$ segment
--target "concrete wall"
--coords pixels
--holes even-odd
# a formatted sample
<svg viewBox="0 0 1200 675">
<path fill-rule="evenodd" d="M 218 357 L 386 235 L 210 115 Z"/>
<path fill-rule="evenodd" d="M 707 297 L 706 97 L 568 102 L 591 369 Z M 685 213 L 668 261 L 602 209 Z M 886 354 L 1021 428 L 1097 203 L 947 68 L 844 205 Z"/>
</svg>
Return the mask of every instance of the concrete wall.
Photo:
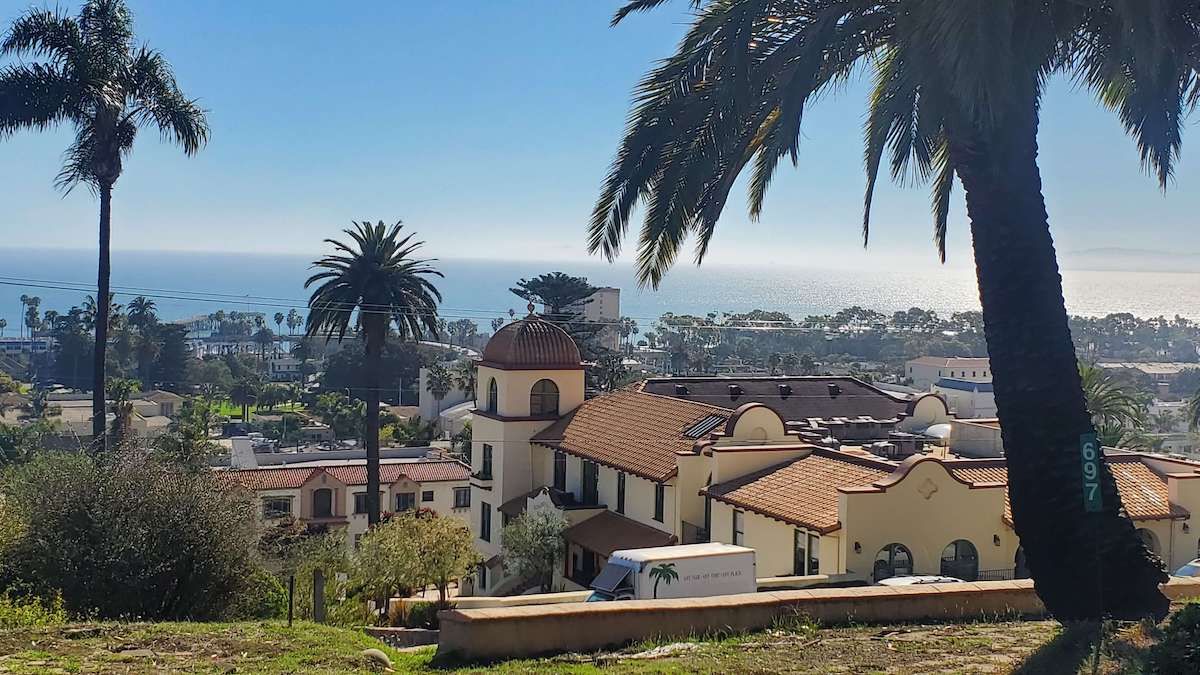
<svg viewBox="0 0 1200 675">
<path fill-rule="evenodd" d="M 792 576 L 795 572 L 794 557 L 795 532 L 799 530 L 805 534 L 821 535 L 792 525 L 748 511 L 743 511 L 742 524 L 745 538 L 742 545 L 756 550 L 756 574 L 759 578 Z M 733 544 L 733 515 L 735 508 L 723 502 L 713 500 L 711 509 L 713 523 L 710 541 Z M 818 556 L 822 574 L 835 575 L 840 574 L 844 571 L 839 569 L 835 542 L 825 542 L 823 536 Z"/>
<path fill-rule="evenodd" d="M 800 590 L 687 599 L 563 604 L 544 606 L 445 611 L 439 614 L 441 625 L 438 653 L 472 659 L 500 659 L 568 651 L 590 651 L 653 637 L 683 637 L 714 632 L 736 632 L 763 629 L 779 618 L 801 614 L 823 623 L 982 619 L 1008 615 L 1041 615 L 1045 609 L 1033 590 L 1032 581 L 1024 580 L 922 586 Z M 1172 598 L 1200 596 L 1200 581 L 1175 579 L 1163 589 Z"/>
<path fill-rule="evenodd" d="M 955 420 L 951 423 L 951 430 L 948 442 L 951 451 L 964 457 L 987 458 L 996 458 L 1003 457 L 1003 443 L 1000 428 L 996 425 L 966 420 Z"/>
</svg>

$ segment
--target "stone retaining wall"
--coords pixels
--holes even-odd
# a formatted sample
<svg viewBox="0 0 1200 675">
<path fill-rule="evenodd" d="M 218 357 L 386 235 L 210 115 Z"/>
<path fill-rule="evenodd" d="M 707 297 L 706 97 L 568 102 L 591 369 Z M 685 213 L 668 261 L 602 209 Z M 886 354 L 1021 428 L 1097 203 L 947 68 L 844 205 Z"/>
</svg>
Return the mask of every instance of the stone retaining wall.
<svg viewBox="0 0 1200 675">
<path fill-rule="evenodd" d="M 439 613 L 441 628 L 438 654 L 452 654 L 469 659 L 490 659 L 523 657 L 563 651 L 592 651 L 652 637 L 680 637 L 719 632 L 739 632 L 765 628 L 781 617 L 802 615 L 828 625 L 852 621 L 881 622 L 978 619 L 1017 615 L 1039 615 L 1045 612 L 1030 580 L 1019 580 L 896 587 L 877 586 L 857 588 L 763 592 L 719 597 L 551 605 L 446 611 Z M 1171 599 L 1200 596 L 1200 580 L 1173 579 L 1163 590 Z"/>
</svg>

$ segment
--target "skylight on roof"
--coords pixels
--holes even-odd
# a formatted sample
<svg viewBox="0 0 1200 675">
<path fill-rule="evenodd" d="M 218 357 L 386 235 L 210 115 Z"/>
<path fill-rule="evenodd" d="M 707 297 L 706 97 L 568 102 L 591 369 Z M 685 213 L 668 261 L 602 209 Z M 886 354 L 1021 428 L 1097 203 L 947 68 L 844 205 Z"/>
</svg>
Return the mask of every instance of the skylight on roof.
<svg viewBox="0 0 1200 675">
<path fill-rule="evenodd" d="M 712 414 L 703 418 L 696 422 L 691 426 L 684 430 L 684 435 L 689 438 L 696 439 L 701 438 L 726 421 L 726 416 L 716 414 Z"/>
</svg>

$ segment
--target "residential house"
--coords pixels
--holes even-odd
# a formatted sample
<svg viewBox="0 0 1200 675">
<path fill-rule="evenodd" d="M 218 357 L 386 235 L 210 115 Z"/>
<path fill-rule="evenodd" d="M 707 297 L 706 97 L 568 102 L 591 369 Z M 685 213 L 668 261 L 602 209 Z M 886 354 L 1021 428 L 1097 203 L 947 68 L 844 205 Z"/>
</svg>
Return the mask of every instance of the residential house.
<svg viewBox="0 0 1200 675">
<path fill-rule="evenodd" d="M 354 547 L 367 528 L 366 486 L 367 482 L 365 460 L 329 460 L 245 469 L 218 469 L 221 477 L 254 492 L 260 501 L 260 516 L 265 522 L 288 517 L 297 519 L 304 524 L 322 526 L 343 531 L 347 547 Z M 464 518 L 470 513 L 471 492 L 467 482 L 469 468 L 463 463 L 451 460 L 407 459 L 382 459 L 381 464 L 381 507 L 384 512 L 427 508 L 441 515 Z"/>
</svg>

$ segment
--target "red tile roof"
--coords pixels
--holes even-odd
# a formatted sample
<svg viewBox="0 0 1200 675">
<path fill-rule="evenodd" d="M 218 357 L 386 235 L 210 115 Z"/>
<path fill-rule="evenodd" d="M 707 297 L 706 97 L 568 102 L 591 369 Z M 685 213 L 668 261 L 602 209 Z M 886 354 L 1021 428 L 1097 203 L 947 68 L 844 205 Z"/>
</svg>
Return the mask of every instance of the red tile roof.
<svg viewBox="0 0 1200 675">
<path fill-rule="evenodd" d="M 713 499 L 784 522 L 822 532 L 829 532 L 839 528 L 838 488 L 868 485 L 889 475 L 893 467 L 885 462 L 859 457 L 836 451 L 819 449 L 806 456 L 764 469 L 733 480 L 711 486 L 705 491 Z"/>
<path fill-rule="evenodd" d="M 1154 520 L 1187 517 L 1188 511 L 1182 507 L 1170 503 L 1166 481 L 1136 454 L 1108 456 L 1107 463 L 1113 473 L 1121 499 L 1130 518 L 1134 520 Z M 954 476 L 968 483 L 1007 483 L 1007 470 L 1003 460 L 955 460 L 945 463 Z M 1006 490 L 1004 521 L 1008 523 L 1012 522 L 1011 508 Z"/>
<path fill-rule="evenodd" d="M 469 477 L 470 467 L 458 461 L 437 461 L 435 462 L 411 462 L 382 464 L 380 468 L 381 483 L 390 484 L 405 476 L 414 482 L 465 481 Z M 326 467 L 328 473 L 348 485 L 365 485 L 367 481 L 366 465 Z"/>
<path fill-rule="evenodd" d="M 218 478 L 229 481 L 251 490 L 294 489 L 301 487 L 314 474 L 322 469 L 311 467 L 303 468 L 270 467 L 266 468 L 221 471 Z"/>
<path fill-rule="evenodd" d="M 684 432 L 701 420 L 714 414 L 727 417 L 732 411 L 714 406 L 631 390 L 621 390 L 591 399 L 533 437 L 534 442 L 660 483 L 676 473 L 676 452 L 691 450 L 697 439 L 687 436 Z M 712 430 L 719 431 L 724 427 L 722 422 Z"/>
</svg>

